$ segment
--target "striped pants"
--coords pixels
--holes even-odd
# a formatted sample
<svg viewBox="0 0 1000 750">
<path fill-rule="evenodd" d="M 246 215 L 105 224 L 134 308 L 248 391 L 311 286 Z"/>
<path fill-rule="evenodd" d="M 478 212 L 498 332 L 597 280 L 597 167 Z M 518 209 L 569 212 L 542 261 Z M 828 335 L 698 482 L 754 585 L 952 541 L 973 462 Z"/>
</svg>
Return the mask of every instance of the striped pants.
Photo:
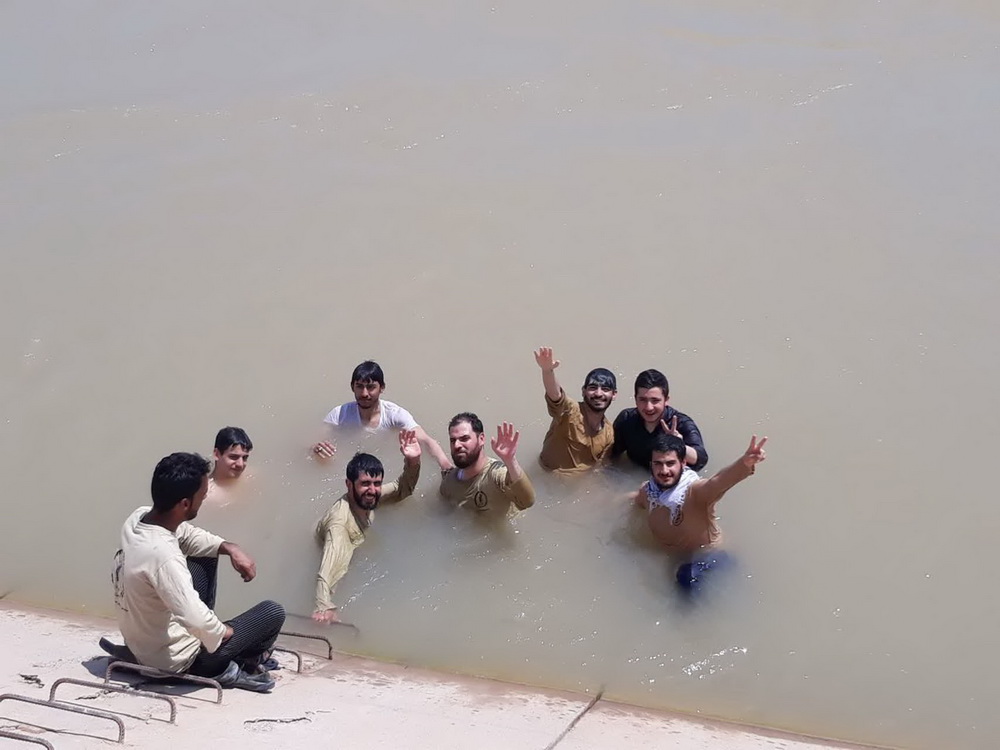
<svg viewBox="0 0 1000 750">
<path fill-rule="evenodd" d="M 189 671 L 196 675 L 211 677 L 221 674 L 228 666 L 230 661 L 236 661 L 250 671 L 272 647 L 285 621 L 285 609 L 279 604 L 270 600 L 266 600 L 225 623 L 233 628 L 233 636 L 213 653 L 209 653 L 203 646 Z M 203 602 L 210 608 L 214 607 L 216 595 L 218 558 L 188 558 L 188 565 L 194 586 Z"/>
</svg>

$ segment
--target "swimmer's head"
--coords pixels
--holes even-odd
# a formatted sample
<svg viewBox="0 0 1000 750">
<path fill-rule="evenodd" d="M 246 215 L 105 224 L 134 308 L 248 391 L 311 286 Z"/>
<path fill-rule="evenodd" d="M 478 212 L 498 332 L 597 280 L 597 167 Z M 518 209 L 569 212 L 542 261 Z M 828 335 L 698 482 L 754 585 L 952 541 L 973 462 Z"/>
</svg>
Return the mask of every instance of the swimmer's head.
<svg viewBox="0 0 1000 750">
<path fill-rule="evenodd" d="M 463 412 L 454 416 L 449 423 L 449 442 L 452 461 L 459 468 L 466 468 L 476 463 L 480 456 L 484 447 L 485 439 L 483 423 L 473 412 Z"/>
<path fill-rule="evenodd" d="M 225 427 L 217 433 L 213 455 L 216 462 L 213 477 L 217 480 L 226 480 L 237 479 L 244 473 L 253 445 L 248 435 L 243 429 L 236 427 Z"/>
<path fill-rule="evenodd" d="M 602 413 L 610 406 L 617 394 L 617 387 L 615 375 L 609 370 L 605 368 L 596 368 L 587 373 L 582 390 L 583 402 L 595 412 Z"/>
<path fill-rule="evenodd" d="M 178 452 L 163 458 L 155 467 L 151 483 L 151 494 L 154 511 L 164 514 L 175 513 L 180 521 L 189 521 L 195 518 L 207 493 L 210 463 L 197 453 L 182 453 Z"/>
<path fill-rule="evenodd" d="M 644 421 L 648 424 L 656 424 L 661 419 L 669 400 L 669 386 L 666 376 L 657 370 L 652 369 L 640 372 L 635 381 L 634 394 L 637 410 Z"/>
<path fill-rule="evenodd" d="M 346 484 L 349 496 L 362 509 L 370 511 L 375 509 L 378 505 L 381 497 L 384 474 L 384 467 L 378 458 L 370 454 L 358 452 L 346 466 Z"/>
<path fill-rule="evenodd" d="M 661 433 L 657 435 L 652 445 L 651 472 L 654 480 L 661 489 L 667 489 L 676 486 L 683 472 L 685 464 L 686 447 L 682 439 L 670 434 Z"/>
<path fill-rule="evenodd" d="M 372 408 L 378 401 L 382 392 L 385 388 L 385 381 L 382 369 L 376 362 L 368 360 L 358 365 L 353 371 L 351 379 L 351 385 L 356 401 L 361 408 Z"/>
</svg>

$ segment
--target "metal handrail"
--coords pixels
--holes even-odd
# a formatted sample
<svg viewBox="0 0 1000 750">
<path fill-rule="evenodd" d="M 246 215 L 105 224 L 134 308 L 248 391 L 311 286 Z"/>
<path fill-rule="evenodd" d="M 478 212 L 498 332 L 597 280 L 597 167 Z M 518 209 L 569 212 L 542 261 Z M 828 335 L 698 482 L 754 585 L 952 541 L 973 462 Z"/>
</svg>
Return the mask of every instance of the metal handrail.
<svg viewBox="0 0 1000 750">
<path fill-rule="evenodd" d="M 86 708 L 67 703 L 44 700 L 13 694 L 2 694 L 0 698 L 0 703 L 4 700 L 11 700 L 71 712 L 112 721 L 119 727 L 118 743 L 124 743 L 125 731 L 124 724 L 120 718 L 109 713 L 96 709 Z"/>
<path fill-rule="evenodd" d="M 214 688 L 217 693 L 215 704 L 222 704 L 223 691 L 219 682 L 213 679 L 189 674 L 168 672 L 155 668 L 129 662 L 113 661 L 108 664 L 105 675 L 105 683 L 110 683 L 113 670 L 131 671 L 146 676 L 161 679 L 168 679 L 177 680 Z"/>
<path fill-rule="evenodd" d="M 118 685 L 106 682 L 102 683 L 66 677 L 58 679 L 50 686 L 49 701 L 55 701 L 55 694 L 58 686 L 62 684 L 70 684 L 94 688 L 101 690 L 143 697 L 167 702 L 170 709 L 169 723 L 176 724 L 177 706 L 173 697 L 159 693 L 141 690 L 128 686 Z M 67 703 L 69 701 L 61 701 Z"/>
</svg>

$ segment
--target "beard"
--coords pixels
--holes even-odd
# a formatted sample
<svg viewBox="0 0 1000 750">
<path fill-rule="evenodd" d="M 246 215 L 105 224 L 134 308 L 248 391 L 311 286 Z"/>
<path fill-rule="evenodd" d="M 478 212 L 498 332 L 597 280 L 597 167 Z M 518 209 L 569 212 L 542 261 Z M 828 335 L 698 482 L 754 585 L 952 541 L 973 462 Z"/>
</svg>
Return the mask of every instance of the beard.
<svg viewBox="0 0 1000 750">
<path fill-rule="evenodd" d="M 454 451 L 450 454 L 455 466 L 461 469 L 467 468 L 475 463 L 478 459 L 483 449 L 481 445 L 463 456 L 457 455 Z"/>
<path fill-rule="evenodd" d="M 380 501 L 381 493 L 377 493 L 373 497 L 366 495 L 359 495 L 352 489 L 352 494 L 354 502 L 361 508 L 366 511 L 371 511 L 376 509 Z"/>
<path fill-rule="evenodd" d="M 584 397 L 584 402 L 589 409 L 598 414 L 603 414 L 611 406 L 611 400 L 607 399 L 588 397 Z"/>
</svg>

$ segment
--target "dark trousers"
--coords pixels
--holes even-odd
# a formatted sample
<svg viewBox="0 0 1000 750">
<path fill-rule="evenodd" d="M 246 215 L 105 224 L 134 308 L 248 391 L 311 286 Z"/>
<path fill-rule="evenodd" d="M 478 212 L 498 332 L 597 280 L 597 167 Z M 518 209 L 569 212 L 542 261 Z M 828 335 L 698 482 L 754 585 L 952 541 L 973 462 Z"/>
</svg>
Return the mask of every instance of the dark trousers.
<svg viewBox="0 0 1000 750">
<path fill-rule="evenodd" d="M 189 671 L 196 675 L 211 677 L 221 674 L 228 666 L 230 661 L 236 661 L 248 669 L 254 667 L 272 647 L 285 621 L 285 609 L 274 601 L 266 600 L 225 623 L 234 629 L 233 636 L 213 653 L 209 653 L 203 645 Z M 202 600 L 210 609 L 214 607 L 216 597 L 218 558 L 212 557 L 188 558 L 188 565 L 194 586 Z"/>
</svg>

